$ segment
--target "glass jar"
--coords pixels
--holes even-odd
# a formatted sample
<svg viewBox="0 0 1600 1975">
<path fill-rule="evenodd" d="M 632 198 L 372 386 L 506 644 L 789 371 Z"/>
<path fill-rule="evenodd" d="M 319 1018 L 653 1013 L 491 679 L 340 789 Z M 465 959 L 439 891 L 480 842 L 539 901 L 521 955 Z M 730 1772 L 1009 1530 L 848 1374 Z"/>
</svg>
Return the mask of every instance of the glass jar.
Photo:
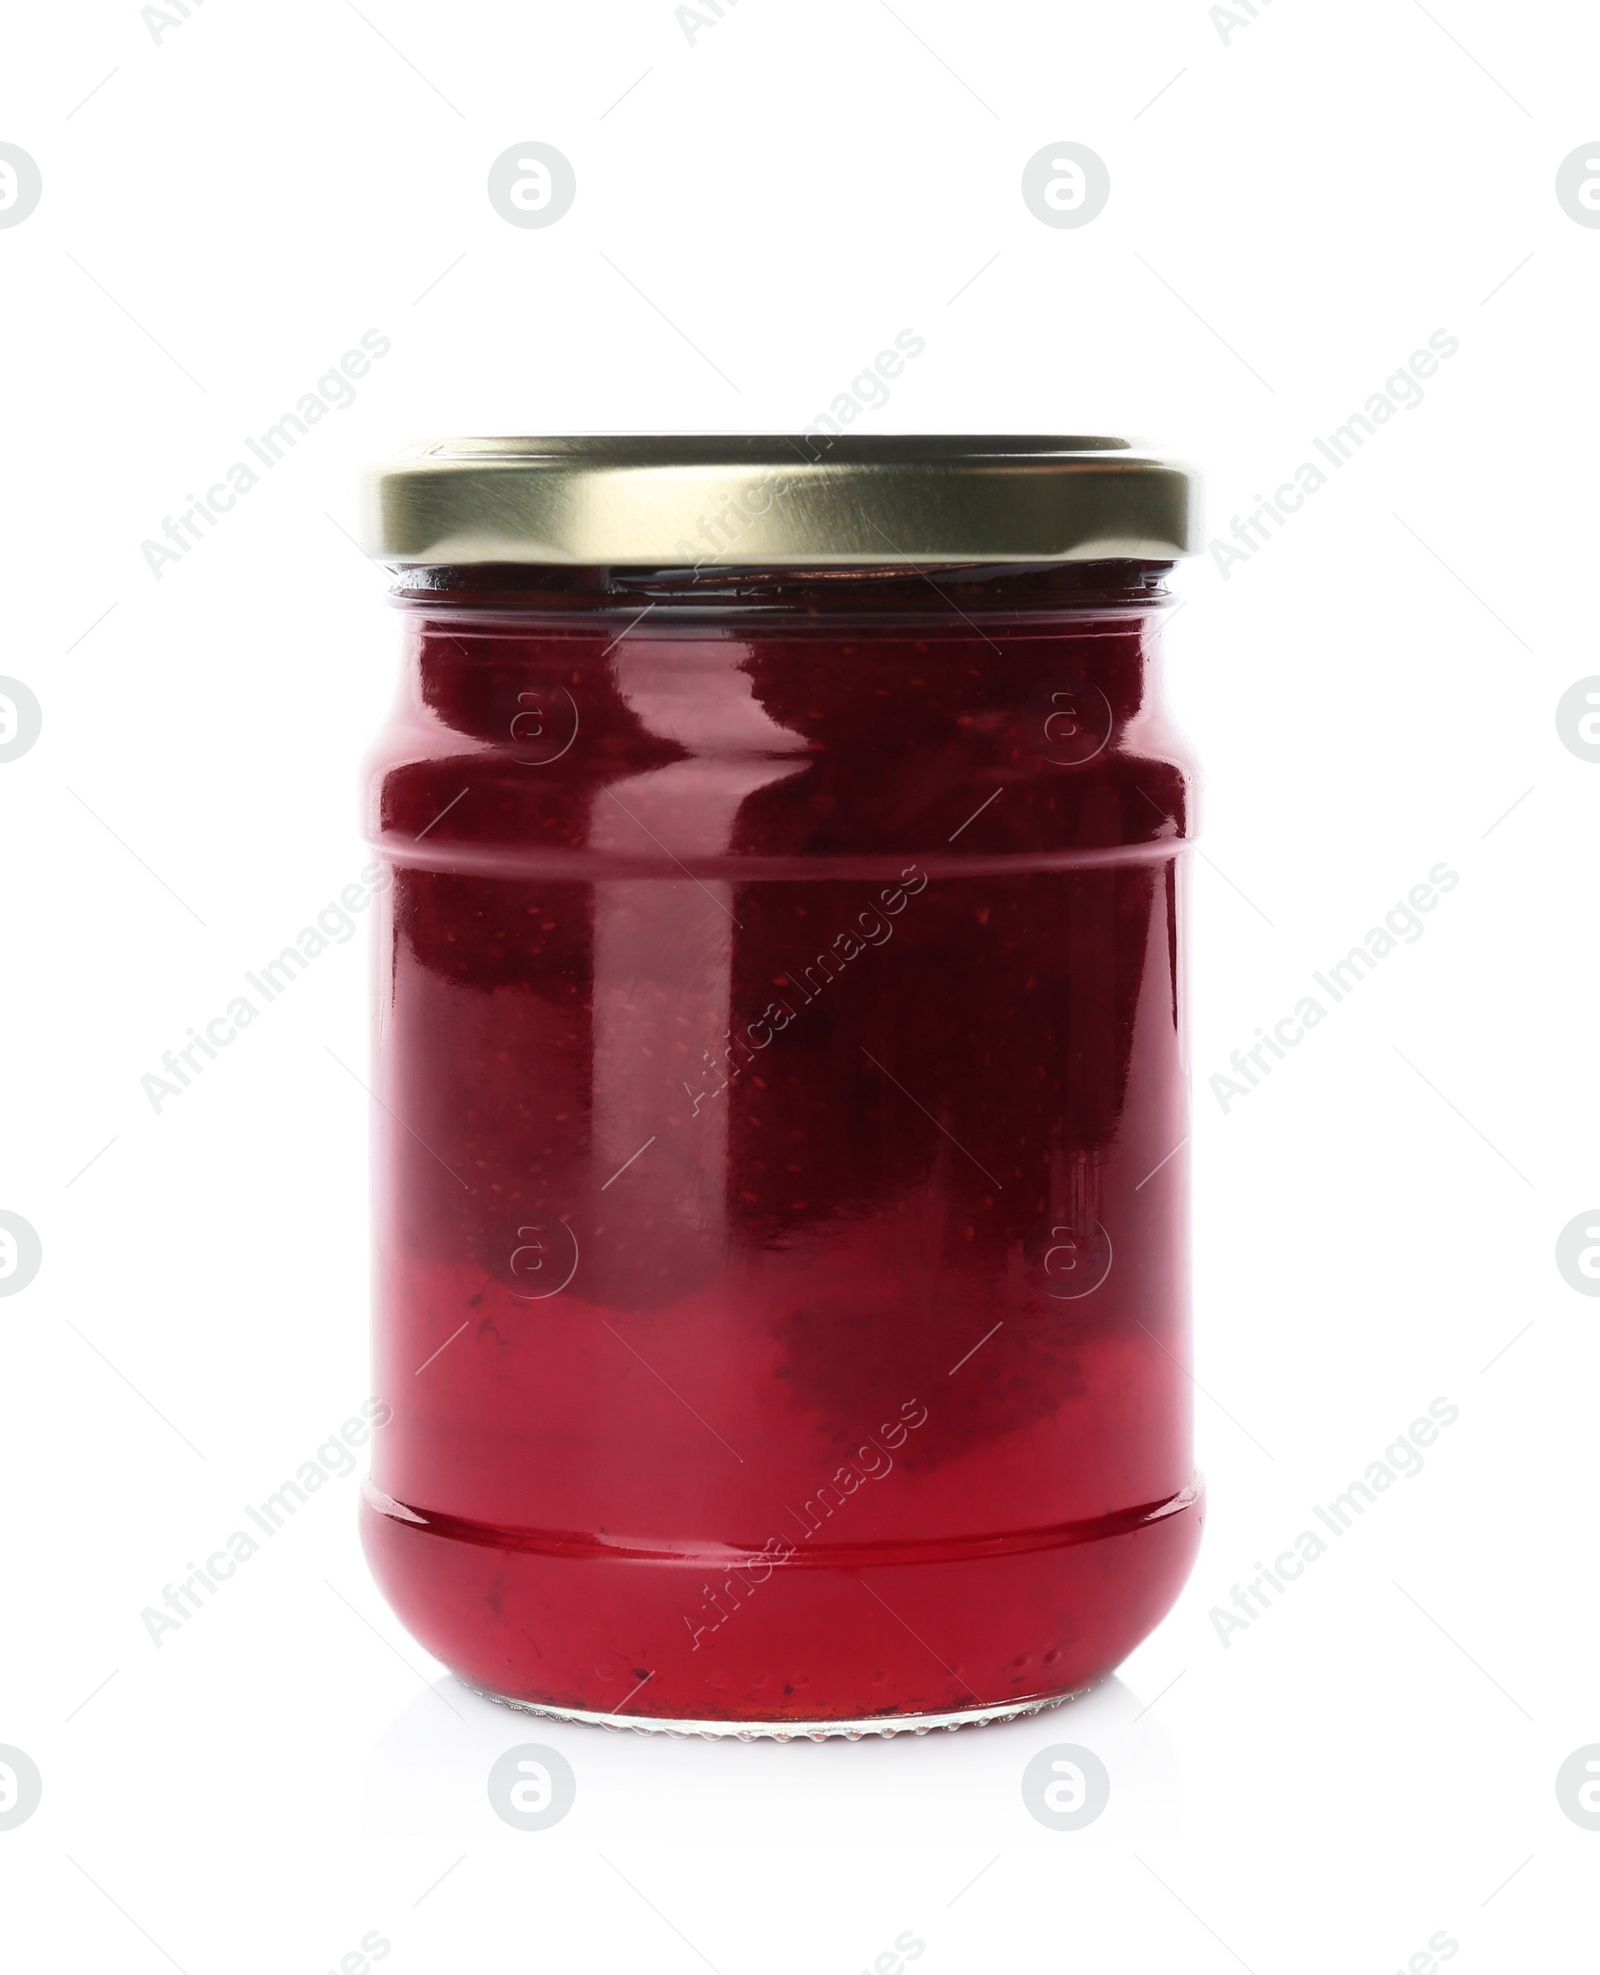
<svg viewBox="0 0 1600 1975">
<path fill-rule="evenodd" d="M 395 569 L 408 650 L 404 686 L 370 776 L 370 838 L 389 866 L 376 1003 L 377 1386 L 389 1410 L 362 1512 L 371 1566 L 404 1624 L 474 1689 L 542 1712 L 645 1728 L 791 1736 L 917 1730 L 1034 1711 L 1100 1680 L 1160 1621 L 1188 1573 L 1200 1531 L 1188 1379 L 1183 896 L 1192 778 L 1160 703 L 1156 652 L 1170 566 L 1193 542 L 1187 474 L 1109 439 L 660 439 L 452 441 L 375 475 L 373 549 Z"/>
</svg>

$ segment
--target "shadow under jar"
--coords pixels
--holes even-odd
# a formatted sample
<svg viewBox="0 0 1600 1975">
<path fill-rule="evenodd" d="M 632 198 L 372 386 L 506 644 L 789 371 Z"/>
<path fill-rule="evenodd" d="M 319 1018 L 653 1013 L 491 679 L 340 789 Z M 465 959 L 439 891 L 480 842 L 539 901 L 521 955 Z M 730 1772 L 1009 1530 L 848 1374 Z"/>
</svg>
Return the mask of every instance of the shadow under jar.
<svg viewBox="0 0 1600 1975">
<path fill-rule="evenodd" d="M 377 1394 L 388 1407 L 362 1512 L 370 1562 L 415 1637 L 477 1690 L 539 1710 L 631 1726 L 784 1736 L 917 1730 L 1034 1710 L 1106 1675 L 1165 1615 L 1192 1564 L 1202 1516 L 1189 1427 L 1183 901 L 1192 776 L 1161 706 L 1156 655 L 1167 573 L 1192 542 L 1190 477 L 1113 439 L 970 438 L 458 440 L 374 476 L 374 549 L 395 571 L 408 648 L 402 692 L 371 769 L 368 827 L 387 870 L 376 1002 Z"/>
</svg>

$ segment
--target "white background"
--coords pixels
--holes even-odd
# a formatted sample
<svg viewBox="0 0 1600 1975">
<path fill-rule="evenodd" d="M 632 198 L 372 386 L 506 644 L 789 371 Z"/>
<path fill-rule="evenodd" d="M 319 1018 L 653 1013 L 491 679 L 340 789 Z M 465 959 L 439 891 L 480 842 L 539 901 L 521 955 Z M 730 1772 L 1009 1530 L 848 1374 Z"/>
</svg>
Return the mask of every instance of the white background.
<svg viewBox="0 0 1600 1975">
<path fill-rule="evenodd" d="M 1198 0 L 1111 7 L 745 0 L 691 42 L 666 0 L 562 8 L 411 0 L 210 0 L 156 38 L 131 0 L 15 10 L 4 29 L 0 135 L 40 162 L 39 210 L 0 237 L 4 300 L 5 671 L 39 695 L 44 737 L 0 773 L 5 852 L 5 1123 L 0 1202 L 40 1230 L 43 1270 L 0 1310 L 5 1614 L 0 1732 L 43 1772 L 41 1809 L 0 1839 L 5 1959 L 15 1969 L 318 1975 L 377 1930 L 391 1969 L 865 1970 L 909 1928 L 926 1969 L 1394 1971 L 1445 1929 L 1465 1971 L 1587 1966 L 1600 1838 L 1561 1813 L 1555 1770 L 1599 1733 L 1593 1519 L 1599 1309 L 1557 1274 L 1556 1235 L 1596 1201 L 1593 831 L 1600 771 L 1561 746 L 1553 713 L 1567 686 L 1600 670 L 1593 609 L 1596 231 L 1558 206 L 1557 165 L 1596 135 L 1600 26 L 1576 7 L 1280 0 L 1225 36 Z M 355 1538 L 355 1477 L 332 1483 L 201 1613 L 155 1648 L 139 1615 L 338 1427 L 365 1394 L 366 1098 L 343 1066 L 365 1062 L 365 937 L 335 949 L 159 1117 L 139 1083 L 358 872 L 358 766 L 390 695 L 397 633 L 376 572 L 351 543 L 356 468 L 424 433 L 798 428 L 906 327 L 928 342 L 871 421 L 876 430 L 1127 431 L 1204 465 L 1212 536 L 1283 480 L 1438 328 L 1461 349 L 1266 548 L 1227 573 L 1195 561 L 1170 638 L 1172 698 L 1207 772 L 1194 908 L 1198 1428 L 1212 1511 L 1200 1562 L 1174 1614 L 1093 1699 L 1011 1727 L 861 1745 L 708 1746 L 533 1723 L 466 1696 L 403 1634 L 369 1583 Z M 1441 859 L 1461 884 L 1287 1062 L 1225 1115 L 1206 1083 Z M 214 533 L 156 581 L 139 549 L 372 327 L 393 350 Z M 1441 1395 L 1460 1420 L 1266 1615 L 1222 1643 L 1210 1615 Z M 528 1739 L 559 1747 L 578 1774 L 576 1809 L 548 1833 L 516 1833 L 489 1810 L 489 1762 Z M 1112 1772 L 1110 1809 L 1083 1833 L 1046 1831 L 1018 1792 L 1029 1755 L 1062 1740 L 1091 1746 Z M 578 199 L 548 231 L 507 226 L 484 195 L 491 160 L 534 138 L 573 160 Z M 1111 202 L 1079 231 L 1042 226 L 1019 196 L 1025 161 L 1068 138 L 1106 159 Z"/>
</svg>

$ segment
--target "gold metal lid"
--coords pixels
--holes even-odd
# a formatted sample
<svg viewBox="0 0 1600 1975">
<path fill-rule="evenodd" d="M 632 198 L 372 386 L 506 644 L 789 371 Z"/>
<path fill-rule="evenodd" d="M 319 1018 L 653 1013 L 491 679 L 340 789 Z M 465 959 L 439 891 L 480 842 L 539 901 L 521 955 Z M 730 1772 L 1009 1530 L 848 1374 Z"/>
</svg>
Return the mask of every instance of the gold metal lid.
<svg viewBox="0 0 1600 1975">
<path fill-rule="evenodd" d="M 1193 472 L 1107 436 L 640 436 L 454 439 L 431 443 L 372 472 L 368 481 L 367 546 L 380 561 L 405 565 L 512 563 L 662 567 L 885 567 L 967 562 L 1166 561 L 1198 551 L 1197 486 Z"/>
</svg>

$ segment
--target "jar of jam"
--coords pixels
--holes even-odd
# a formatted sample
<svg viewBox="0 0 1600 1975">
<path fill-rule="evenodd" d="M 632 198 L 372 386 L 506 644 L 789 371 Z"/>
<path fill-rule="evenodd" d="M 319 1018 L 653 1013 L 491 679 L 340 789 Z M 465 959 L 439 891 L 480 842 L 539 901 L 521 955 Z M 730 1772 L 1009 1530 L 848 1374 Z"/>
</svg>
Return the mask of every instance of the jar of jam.
<svg viewBox="0 0 1600 1975">
<path fill-rule="evenodd" d="M 1156 657 L 1171 565 L 1195 540 L 1190 475 L 1114 438 L 966 437 L 474 439 L 429 446 L 372 477 L 372 549 L 394 572 L 407 652 L 404 685 L 371 769 L 367 827 L 388 869 L 376 988 L 377 1393 L 389 1410 L 362 1511 L 369 1560 L 402 1622 L 473 1689 L 545 1714 L 642 1729 L 779 1737 L 923 1731 L 1036 1711 L 1099 1681 L 1162 1619 L 1188 1573 L 1201 1529 L 1188 1379 L 1184 880 L 1192 775 L 1162 707 Z"/>
</svg>

